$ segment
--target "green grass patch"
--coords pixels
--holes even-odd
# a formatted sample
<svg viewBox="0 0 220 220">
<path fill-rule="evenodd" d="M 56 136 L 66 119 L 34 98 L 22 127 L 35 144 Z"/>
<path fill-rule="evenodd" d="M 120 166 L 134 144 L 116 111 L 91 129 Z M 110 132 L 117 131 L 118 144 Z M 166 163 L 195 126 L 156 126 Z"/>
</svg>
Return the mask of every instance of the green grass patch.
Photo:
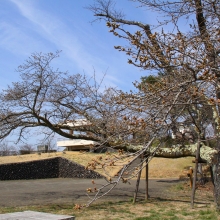
<svg viewBox="0 0 220 220">
<path fill-rule="evenodd" d="M 183 183 L 179 183 L 175 185 L 174 188 L 175 190 L 179 191 L 184 190 L 184 186 Z"/>
<path fill-rule="evenodd" d="M 220 219 L 218 217 L 218 213 L 211 211 L 213 210 L 208 209 L 207 210 L 203 210 L 199 211 L 199 217 L 200 215 L 201 219 L 208 220 L 215 220 Z"/>
</svg>

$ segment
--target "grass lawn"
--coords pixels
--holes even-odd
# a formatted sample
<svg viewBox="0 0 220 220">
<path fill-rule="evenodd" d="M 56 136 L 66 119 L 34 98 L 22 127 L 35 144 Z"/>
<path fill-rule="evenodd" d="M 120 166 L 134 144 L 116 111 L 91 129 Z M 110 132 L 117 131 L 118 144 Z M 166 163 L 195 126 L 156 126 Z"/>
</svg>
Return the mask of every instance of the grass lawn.
<svg viewBox="0 0 220 220">
<path fill-rule="evenodd" d="M 114 202 L 102 203 L 93 205 L 88 208 L 84 208 L 79 210 L 75 210 L 73 205 L 49 205 L 39 206 L 19 207 L 15 208 L 11 207 L 6 208 L 0 207 L 0 213 L 4 213 L 29 210 L 58 214 L 71 215 L 75 216 L 77 220 L 107 220 L 105 219 L 116 220 L 122 219 L 131 220 L 146 220 L 144 219 L 154 220 L 158 219 L 159 220 L 165 219 L 170 220 L 182 220 L 186 219 L 203 220 L 205 219 L 216 220 L 220 219 L 219 213 L 217 213 L 212 205 L 202 204 L 196 204 L 194 209 L 189 208 L 189 202 L 185 202 L 164 200 L 150 199 L 148 202 L 142 201 L 132 205 L 132 202 Z"/>
</svg>

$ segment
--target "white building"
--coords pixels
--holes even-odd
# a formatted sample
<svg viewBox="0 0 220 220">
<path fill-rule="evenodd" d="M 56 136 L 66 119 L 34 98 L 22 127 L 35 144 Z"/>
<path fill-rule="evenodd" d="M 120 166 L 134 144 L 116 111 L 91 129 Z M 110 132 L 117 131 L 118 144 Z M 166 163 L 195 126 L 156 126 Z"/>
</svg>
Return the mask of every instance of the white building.
<svg viewBox="0 0 220 220">
<path fill-rule="evenodd" d="M 89 150 L 95 146 L 100 144 L 99 143 L 94 141 L 78 139 L 70 140 L 70 139 L 68 140 L 63 140 L 57 141 L 57 146 L 60 147 L 66 147 L 66 150 L 69 151 L 88 150 Z"/>
<path fill-rule="evenodd" d="M 66 140 L 61 140 L 57 141 L 57 146 L 60 147 L 66 147 L 66 150 L 69 151 L 87 150 L 89 150 L 95 146 L 99 145 L 99 143 L 91 140 L 75 139 L 64 139 Z M 91 121 L 90 123 L 87 119 L 76 119 L 78 120 L 68 121 L 63 125 L 69 125 L 67 126 L 74 127 L 89 126 L 91 125 Z M 73 134 L 73 130 L 70 130 L 70 134 Z"/>
</svg>

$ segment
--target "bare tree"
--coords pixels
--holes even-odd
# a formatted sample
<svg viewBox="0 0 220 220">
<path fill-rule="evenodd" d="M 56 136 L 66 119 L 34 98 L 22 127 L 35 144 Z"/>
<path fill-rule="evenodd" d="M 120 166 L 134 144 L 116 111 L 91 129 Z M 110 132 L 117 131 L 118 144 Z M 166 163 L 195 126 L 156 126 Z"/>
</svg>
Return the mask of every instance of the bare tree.
<svg viewBox="0 0 220 220">
<path fill-rule="evenodd" d="M 20 154 L 29 154 L 34 151 L 36 150 L 32 145 L 28 144 L 23 144 L 25 145 L 21 145 L 19 148 L 20 150 Z"/>
<path fill-rule="evenodd" d="M 160 72 L 160 76 L 156 82 L 146 83 L 147 87 L 142 87 L 142 91 L 134 96 L 127 97 L 126 101 L 132 109 L 138 108 L 147 113 L 144 120 L 148 127 L 152 128 L 153 134 L 160 135 L 171 130 L 178 132 L 178 122 L 182 122 L 186 127 L 191 126 L 195 132 L 195 137 L 194 142 L 203 143 L 207 138 L 206 128 L 211 127 L 214 132 L 213 138 L 216 140 L 216 146 L 212 149 L 200 144 L 196 145 L 175 147 L 165 152 L 161 147 L 158 152 L 165 156 L 180 156 L 185 154 L 187 149 L 191 152 L 200 151 L 200 157 L 203 158 L 205 153 L 211 153 L 208 160 L 212 166 L 215 189 L 215 198 L 218 210 L 220 207 L 220 192 L 219 165 L 220 158 L 218 153 L 220 149 L 219 138 L 219 112 L 220 84 L 219 63 L 220 43 L 219 10 L 220 5 L 218 1 L 204 0 L 181 1 L 139 0 L 135 0 L 140 6 L 160 14 L 163 18 L 157 18 L 158 24 L 153 26 L 149 23 L 140 22 L 127 19 L 121 12 L 117 13 L 117 9 L 111 0 L 98 0 L 88 7 L 94 14 L 98 20 L 104 20 L 109 28 L 111 33 L 120 38 L 125 40 L 126 46 L 116 45 L 115 49 L 125 53 L 129 56 L 128 63 L 145 70 Z M 181 21 L 188 21 L 189 24 L 188 31 L 182 30 Z M 171 26 L 170 31 L 164 31 L 167 24 Z"/>
<path fill-rule="evenodd" d="M 10 144 L 6 141 L 2 141 L 1 143 L 0 141 L 0 154 L 1 156 L 5 156 L 16 155 L 17 153 L 16 148 L 14 146 L 8 145 Z"/>
<path fill-rule="evenodd" d="M 57 142 L 56 144 L 57 140 L 56 135 L 54 132 L 47 131 L 45 134 L 45 136 L 40 142 L 41 146 L 46 146 L 47 150 L 47 151 L 51 152 L 49 151 L 57 151 L 58 147 L 57 149 Z"/>
<path fill-rule="evenodd" d="M 45 129 L 44 133 L 49 135 L 55 133 L 67 138 L 74 139 L 81 139 L 99 141 L 107 146 L 117 145 L 117 143 L 120 143 L 136 130 L 129 131 L 127 121 L 122 119 L 125 114 L 134 114 L 124 105 L 115 98 L 119 96 L 120 91 L 112 88 L 108 88 L 101 92 L 99 84 L 92 78 L 87 78 L 81 75 L 70 75 L 66 72 L 62 72 L 57 69 L 53 69 L 51 65 L 52 60 L 59 56 L 59 52 L 56 53 L 42 54 L 34 54 L 22 65 L 18 67 L 18 71 L 21 75 L 21 82 L 16 82 L 0 93 L 0 138 L 5 138 L 14 131 L 19 131 L 18 137 L 18 141 L 22 140 L 25 136 L 25 132 L 28 132 L 30 128 L 35 128 L 40 127 Z M 83 124 L 80 126 L 76 126 L 79 119 L 86 120 L 90 126 Z M 48 134 L 48 129 L 53 133 Z"/>
</svg>

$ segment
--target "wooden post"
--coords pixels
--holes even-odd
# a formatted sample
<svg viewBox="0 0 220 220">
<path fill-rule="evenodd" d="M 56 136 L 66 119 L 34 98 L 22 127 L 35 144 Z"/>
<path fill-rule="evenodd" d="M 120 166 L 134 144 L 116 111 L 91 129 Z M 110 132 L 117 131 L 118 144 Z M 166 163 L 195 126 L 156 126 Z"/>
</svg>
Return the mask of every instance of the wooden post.
<svg viewBox="0 0 220 220">
<path fill-rule="evenodd" d="M 200 153 L 200 136 L 199 134 L 198 141 L 196 154 L 195 167 L 194 172 L 193 185 L 191 197 L 191 208 L 194 208 L 195 190 L 196 190 L 196 181 L 198 168 L 198 164 Z"/>
<path fill-rule="evenodd" d="M 138 174 L 137 178 L 136 187 L 133 200 L 133 204 L 135 204 L 136 200 L 139 187 L 140 180 L 141 174 L 141 170 Z"/>
<path fill-rule="evenodd" d="M 149 181 L 149 174 L 148 170 L 149 172 L 148 161 L 148 156 L 146 156 L 146 173 L 145 182 L 146 190 L 145 195 L 145 199 L 148 200 L 149 196 L 148 192 L 149 184 L 148 179 Z"/>
<path fill-rule="evenodd" d="M 190 179 L 190 187 L 192 190 L 193 182 L 193 169 L 191 166 L 187 173 L 187 175 Z"/>
<path fill-rule="evenodd" d="M 138 174 L 137 179 L 135 191 L 134 193 L 133 204 L 135 204 L 136 200 L 139 187 L 140 180 L 142 169 L 141 171 L 142 167 L 143 155 L 141 155 L 141 161 L 140 170 Z"/>
</svg>

